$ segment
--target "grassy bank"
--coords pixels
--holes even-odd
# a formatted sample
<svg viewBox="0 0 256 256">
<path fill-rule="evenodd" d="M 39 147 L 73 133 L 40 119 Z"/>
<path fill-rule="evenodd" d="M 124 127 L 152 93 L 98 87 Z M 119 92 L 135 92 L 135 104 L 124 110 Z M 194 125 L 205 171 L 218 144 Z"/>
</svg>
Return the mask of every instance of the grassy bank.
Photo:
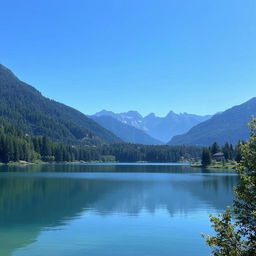
<svg viewBox="0 0 256 256">
<path fill-rule="evenodd" d="M 238 163 L 236 161 L 220 162 L 214 161 L 210 164 L 212 165 L 204 166 L 200 163 L 197 163 L 191 164 L 191 167 L 200 168 L 217 169 L 228 169 L 232 170 L 236 169 Z"/>
</svg>

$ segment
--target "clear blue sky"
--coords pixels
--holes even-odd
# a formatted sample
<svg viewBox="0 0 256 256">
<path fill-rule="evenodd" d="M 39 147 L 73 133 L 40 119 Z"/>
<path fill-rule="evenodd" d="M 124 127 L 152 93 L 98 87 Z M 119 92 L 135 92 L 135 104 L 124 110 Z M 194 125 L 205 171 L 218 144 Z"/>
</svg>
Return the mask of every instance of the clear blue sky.
<svg viewBox="0 0 256 256">
<path fill-rule="evenodd" d="M 1 1 L 0 16 L 1 39 L 0 44 L 0 62 L 13 70 L 21 79 L 34 86 L 48 97 L 62 102 L 88 114 L 104 109 L 120 112 L 130 110 L 137 110 L 144 114 L 154 112 L 164 116 L 169 110 L 201 114 L 211 114 L 243 102 L 256 95 L 256 0 L 250 0 L 76 0 L 72 1 L 68 0 L 9 0 Z"/>
</svg>

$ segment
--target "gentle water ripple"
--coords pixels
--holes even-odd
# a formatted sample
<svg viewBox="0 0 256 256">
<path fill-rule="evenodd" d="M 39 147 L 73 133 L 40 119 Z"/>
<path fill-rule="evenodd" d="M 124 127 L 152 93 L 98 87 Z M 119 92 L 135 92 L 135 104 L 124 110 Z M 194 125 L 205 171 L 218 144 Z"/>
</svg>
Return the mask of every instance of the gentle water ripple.
<svg viewBox="0 0 256 256">
<path fill-rule="evenodd" d="M 231 204 L 233 197 L 233 189 L 239 179 L 235 174 L 220 172 L 212 173 L 208 170 L 194 169 L 188 166 L 160 165 L 140 165 L 114 165 L 103 166 L 99 165 L 87 166 L 85 170 L 83 165 L 51 165 L 20 167 L 0 167 L 0 256 L 25 256 L 29 255 L 38 256 L 74 255 L 107 256 L 131 256 L 186 255 L 203 256 L 208 255 L 209 251 L 199 234 L 212 232 L 209 221 L 208 213 L 218 213 Z M 108 172 L 110 166 L 112 171 Z M 142 172 L 137 172 L 141 168 Z"/>
</svg>

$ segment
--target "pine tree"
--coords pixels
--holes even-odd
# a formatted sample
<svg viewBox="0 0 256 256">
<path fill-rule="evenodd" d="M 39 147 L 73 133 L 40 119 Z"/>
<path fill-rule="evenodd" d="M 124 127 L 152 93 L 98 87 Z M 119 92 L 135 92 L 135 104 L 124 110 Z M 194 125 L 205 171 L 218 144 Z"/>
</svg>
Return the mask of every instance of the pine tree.
<svg viewBox="0 0 256 256">
<path fill-rule="evenodd" d="M 216 142 L 212 144 L 211 149 L 210 147 L 211 153 L 212 155 L 219 152 L 220 151 L 220 147 L 219 146 Z"/>
<path fill-rule="evenodd" d="M 211 164 L 211 154 L 209 150 L 210 149 L 204 148 L 202 153 L 202 157 L 201 162 L 202 166 L 205 167 Z"/>
</svg>

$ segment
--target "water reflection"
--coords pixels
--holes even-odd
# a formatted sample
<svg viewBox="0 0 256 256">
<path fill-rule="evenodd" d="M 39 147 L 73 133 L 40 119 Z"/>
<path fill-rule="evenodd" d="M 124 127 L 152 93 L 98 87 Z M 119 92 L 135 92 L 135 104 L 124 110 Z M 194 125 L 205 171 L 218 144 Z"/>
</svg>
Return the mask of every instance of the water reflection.
<svg viewBox="0 0 256 256">
<path fill-rule="evenodd" d="M 37 170 L 35 166 L 28 167 L 30 172 L 20 171 L 16 173 L 0 173 L 0 255 L 10 255 L 17 248 L 23 247 L 36 240 L 39 233 L 43 230 L 56 227 L 64 227 L 68 221 L 79 218 L 89 212 L 102 216 L 106 216 L 114 214 L 124 214 L 128 216 L 138 216 L 143 210 L 153 214 L 160 209 L 168 210 L 169 216 L 180 215 L 188 215 L 193 212 L 205 209 L 221 210 L 231 203 L 233 196 L 232 190 L 237 181 L 237 177 L 233 175 L 190 173 L 188 167 L 181 166 L 177 167 L 172 166 L 160 168 L 162 172 L 173 172 L 171 173 L 134 173 L 138 166 L 127 166 L 123 169 L 119 166 L 93 166 L 95 173 L 80 173 L 84 166 L 64 166 L 66 173 L 60 172 L 60 166 L 46 165 Z M 99 173 L 97 172 L 111 168 L 116 172 L 120 169 L 125 173 Z M 146 172 L 156 172 L 157 166 L 144 167 L 141 169 Z M 57 173 L 47 172 L 54 169 Z M 180 170 L 184 174 L 177 174 Z"/>
<path fill-rule="evenodd" d="M 143 173 L 141 172 L 154 173 L 189 173 L 193 172 L 196 173 L 200 169 L 192 168 L 188 165 L 180 164 L 181 165 L 174 164 L 176 165 L 170 164 L 169 165 L 163 164 L 134 164 L 130 163 L 131 164 L 72 164 L 50 164 L 19 166 L 10 166 L 6 165 L 0 167 L 0 172 L 108 172 L 106 173 L 113 172 L 138 172 Z M 204 170 L 205 172 L 209 172 L 208 170 Z"/>
</svg>

